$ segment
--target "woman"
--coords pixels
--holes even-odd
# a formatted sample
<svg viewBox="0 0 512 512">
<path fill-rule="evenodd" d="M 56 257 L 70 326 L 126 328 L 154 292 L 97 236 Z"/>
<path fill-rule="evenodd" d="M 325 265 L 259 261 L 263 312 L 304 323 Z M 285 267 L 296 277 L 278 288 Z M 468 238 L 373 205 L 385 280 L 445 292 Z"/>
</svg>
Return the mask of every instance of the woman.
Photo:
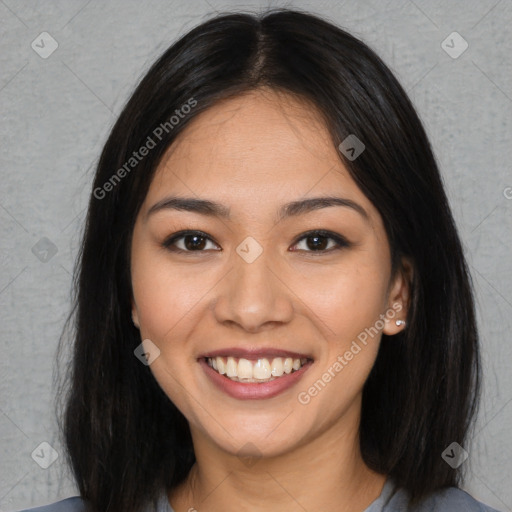
<svg viewBox="0 0 512 512">
<path fill-rule="evenodd" d="M 320 18 L 291 10 L 276 10 L 258 16 L 227 14 L 201 24 L 168 49 L 147 73 L 122 112 L 104 148 L 95 176 L 78 268 L 74 353 L 61 429 L 81 495 L 37 510 L 143 511 L 361 511 L 493 511 L 459 488 L 480 389 L 479 348 L 470 280 L 460 242 L 429 142 L 409 99 L 388 68 L 365 44 Z"/>
</svg>

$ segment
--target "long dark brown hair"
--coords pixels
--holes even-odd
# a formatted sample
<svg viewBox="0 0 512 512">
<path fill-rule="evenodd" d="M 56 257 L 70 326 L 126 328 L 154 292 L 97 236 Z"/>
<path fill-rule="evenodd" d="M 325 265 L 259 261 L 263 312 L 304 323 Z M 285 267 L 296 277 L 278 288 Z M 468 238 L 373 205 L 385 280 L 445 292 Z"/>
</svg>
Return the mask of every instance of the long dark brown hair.
<svg viewBox="0 0 512 512">
<path fill-rule="evenodd" d="M 461 245 L 429 140 L 407 95 L 390 70 L 368 46 L 345 31 L 314 15 L 282 8 L 257 15 L 233 13 L 221 15 L 202 23 L 173 44 L 146 73 L 118 118 L 103 149 L 94 178 L 83 239 L 75 271 L 74 305 L 58 348 L 72 334 L 72 359 L 60 389 L 57 415 L 69 463 L 83 499 L 97 512 L 137 512 L 163 489 L 170 490 L 185 479 L 195 459 L 187 421 L 158 385 L 149 369 L 134 356 L 134 349 L 141 343 L 140 334 L 131 321 L 130 243 L 134 222 L 162 155 L 193 118 L 219 101 L 263 86 L 305 99 L 321 113 L 336 146 L 352 133 L 365 143 L 366 150 L 353 162 L 339 154 L 354 180 L 382 215 L 392 253 L 393 271 L 399 271 L 399 258 L 406 255 L 413 264 L 412 294 L 406 329 L 391 338 L 383 334 L 377 360 L 364 387 L 360 431 L 360 447 L 365 463 L 375 471 L 391 476 L 398 485 L 408 490 L 414 503 L 438 488 L 462 484 L 461 468 L 452 469 L 440 455 L 454 440 L 464 447 L 477 410 L 480 384 L 480 360 L 471 283 Z M 156 145 L 139 161 L 129 160 L 147 142 L 150 136 Z M 196 102 L 175 125 L 170 120 L 178 108 Z"/>
</svg>

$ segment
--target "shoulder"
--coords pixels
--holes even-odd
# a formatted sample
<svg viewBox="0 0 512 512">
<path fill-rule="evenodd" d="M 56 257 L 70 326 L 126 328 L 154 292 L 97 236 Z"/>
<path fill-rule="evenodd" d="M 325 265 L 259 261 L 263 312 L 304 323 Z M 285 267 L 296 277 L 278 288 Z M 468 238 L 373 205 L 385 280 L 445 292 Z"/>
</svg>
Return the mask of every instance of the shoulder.
<svg viewBox="0 0 512 512">
<path fill-rule="evenodd" d="M 430 508 L 425 509 L 425 512 L 428 510 L 435 510 L 455 512 L 500 512 L 495 509 L 478 501 L 467 492 L 461 489 L 454 487 L 450 487 L 439 491 L 432 495 L 429 499 Z"/>
<path fill-rule="evenodd" d="M 478 501 L 465 491 L 455 487 L 449 487 L 435 492 L 428 496 L 419 504 L 410 511 L 412 512 L 500 512 L 493 508 Z M 407 507 L 407 494 L 402 488 L 395 493 L 382 509 L 382 512 L 409 511 Z"/>
<path fill-rule="evenodd" d="M 21 510 L 18 512 L 83 512 L 85 509 L 85 504 L 79 496 L 67 498 L 48 505 L 33 508 Z"/>
</svg>

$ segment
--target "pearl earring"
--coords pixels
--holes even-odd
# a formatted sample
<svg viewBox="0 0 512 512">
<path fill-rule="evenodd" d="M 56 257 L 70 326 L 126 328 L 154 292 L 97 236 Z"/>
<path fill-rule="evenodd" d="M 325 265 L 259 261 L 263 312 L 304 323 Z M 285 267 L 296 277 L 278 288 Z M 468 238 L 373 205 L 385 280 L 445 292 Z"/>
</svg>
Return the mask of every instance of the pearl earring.
<svg viewBox="0 0 512 512">
<path fill-rule="evenodd" d="M 406 322 L 403 320 L 396 320 L 396 322 L 395 322 L 397 326 L 406 325 Z"/>
</svg>

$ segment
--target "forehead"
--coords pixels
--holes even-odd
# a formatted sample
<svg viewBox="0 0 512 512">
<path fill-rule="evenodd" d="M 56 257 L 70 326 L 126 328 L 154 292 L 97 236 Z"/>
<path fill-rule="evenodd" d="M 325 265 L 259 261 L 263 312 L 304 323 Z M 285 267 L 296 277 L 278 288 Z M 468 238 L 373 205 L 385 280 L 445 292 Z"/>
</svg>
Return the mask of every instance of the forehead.
<svg viewBox="0 0 512 512">
<path fill-rule="evenodd" d="M 329 145 L 330 136 L 318 112 L 311 106 L 291 96 L 265 89 L 250 92 L 219 102 L 197 116 L 178 137 L 168 151 L 164 162 L 171 158 L 173 163 L 181 159 L 191 159 L 222 164 L 228 163 L 234 167 L 242 166 L 251 170 L 251 162 L 256 161 L 260 167 L 263 163 L 269 166 L 295 159 L 297 155 L 309 154 L 311 159 L 327 160 L 330 156 L 325 154 L 326 145 Z"/>
<path fill-rule="evenodd" d="M 373 207 L 356 185 L 343 163 L 322 116 L 311 104 L 290 95 L 262 89 L 221 101 L 195 117 L 177 138 L 168 150 L 156 172 L 148 193 L 147 202 L 157 201 L 169 193 L 178 194 L 215 197 L 217 201 L 251 210 L 266 203 L 284 202 L 310 196 L 336 193 L 364 204 L 365 208 L 371 212 Z"/>
</svg>

